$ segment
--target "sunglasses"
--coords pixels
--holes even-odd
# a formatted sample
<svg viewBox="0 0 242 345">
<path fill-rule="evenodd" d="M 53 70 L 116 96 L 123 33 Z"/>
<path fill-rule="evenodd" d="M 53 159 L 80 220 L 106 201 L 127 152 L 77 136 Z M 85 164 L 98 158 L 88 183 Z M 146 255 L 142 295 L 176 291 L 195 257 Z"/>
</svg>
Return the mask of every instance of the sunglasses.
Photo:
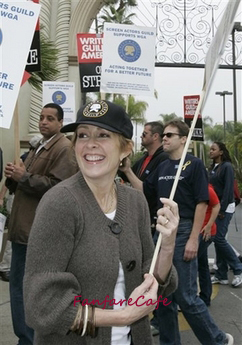
<svg viewBox="0 0 242 345">
<path fill-rule="evenodd" d="M 182 136 L 178 133 L 166 132 L 168 133 L 164 133 L 160 136 L 163 138 L 166 136 L 168 138 L 170 138 L 174 136 L 175 135 Z"/>
<path fill-rule="evenodd" d="M 142 135 L 142 137 L 144 137 L 149 133 L 146 132 L 144 132 L 140 135 Z"/>
</svg>

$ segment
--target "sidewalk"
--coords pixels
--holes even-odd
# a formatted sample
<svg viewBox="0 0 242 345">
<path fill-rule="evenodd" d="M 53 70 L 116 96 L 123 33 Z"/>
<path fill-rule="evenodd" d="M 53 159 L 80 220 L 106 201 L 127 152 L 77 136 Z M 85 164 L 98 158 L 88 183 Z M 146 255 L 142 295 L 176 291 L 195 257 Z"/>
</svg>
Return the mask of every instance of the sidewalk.
<svg viewBox="0 0 242 345">
<path fill-rule="evenodd" d="M 213 298 L 211 306 L 209 309 L 215 321 L 222 330 L 233 335 L 235 340 L 234 345 L 242 345 L 242 286 L 238 288 L 233 288 L 229 285 L 222 286 L 218 285 L 213 285 Z M 0 280 L 0 345 L 17 345 L 17 339 L 13 332 L 11 319 L 9 295 L 9 284 Z M 231 222 L 229 232 L 228 241 L 242 254 L 242 204 L 236 208 L 236 213 Z M 183 316 L 182 313 L 179 313 L 179 324 L 181 332 L 182 344 L 185 345 L 200 345 Z M 212 244 L 209 248 L 209 257 L 214 259 L 214 247 Z M 159 336 L 154 337 L 154 344 L 159 345 Z M 236 231 L 235 224 L 236 219 L 238 231 Z M 232 278 L 232 274 L 230 272 L 230 282 Z"/>
</svg>

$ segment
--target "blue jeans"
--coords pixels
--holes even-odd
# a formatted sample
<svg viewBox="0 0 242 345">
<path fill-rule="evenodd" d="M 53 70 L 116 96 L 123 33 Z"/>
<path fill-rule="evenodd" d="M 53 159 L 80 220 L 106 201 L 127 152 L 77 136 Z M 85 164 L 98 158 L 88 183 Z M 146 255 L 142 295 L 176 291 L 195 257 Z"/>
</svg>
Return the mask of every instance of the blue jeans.
<svg viewBox="0 0 242 345">
<path fill-rule="evenodd" d="M 192 220 L 181 219 L 179 224 L 173 262 L 177 270 L 179 279 L 177 290 L 167 298 L 173 302 L 167 306 L 159 305 L 158 312 L 160 345 L 181 345 L 178 323 L 177 303 L 179 305 L 184 316 L 201 344 L 206 345 L 223 345 L 226 338 L 226 334 L 219 329 L 210 315 L 206 306 L 202 299 L 197 296 L 197 258 L 190 261 L 184 261 L 183 258 L 185 246 L 189 238 L 192 226 Z"/>
<path fill-rule="evenodd" d="M 12 318 L 13 326 L 15 335 L 19 338 L 18 345 L 33 345 L 34 331 L 26 325 L 25 320 L 25 316 L 23 298 L 23 281 L 25 266 L 26 257 L 27 245 L 19 244 L 12 241 L 12 257 L 10 273 L 10 298 Z"/>
<path fill-rule="evenodd" d="M 234 275 L 238 275 L 242 273 L 242 264 L 229 244 L 226 239 L 226 235 L 228 231 L 228 227 L 233 215 L 232 213 L 225 213 L 225 217 L 222 219 L 216 218 L 217 232 L 214 241 L 216 253 L 216 263 L 218 267 L 215 274 L 217 278 L 224 280 L 228 279 L 227 273 L 228 271 L 228 264 L 233 271 Z"/>
<path fill-rule="evenodd" d="M 199 297 L 204 301 L 207 306 L 210 305 L 212 292 L 212 286 L 209 268 L 207 250 L 209 246 L 212 242 L 213 237 L 207 241 L 206 242 L 203 238 L 203 234 L 199 234 L 199 245 L 197 257 L 198 261 L 198 271 L 200 290 Z"/>
</svg>

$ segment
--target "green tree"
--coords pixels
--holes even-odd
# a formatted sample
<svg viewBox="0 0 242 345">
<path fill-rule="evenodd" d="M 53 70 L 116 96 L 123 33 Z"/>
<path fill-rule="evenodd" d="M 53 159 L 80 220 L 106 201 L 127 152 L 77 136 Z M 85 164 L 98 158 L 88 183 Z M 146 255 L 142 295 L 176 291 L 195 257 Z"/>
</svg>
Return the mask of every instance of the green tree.
<svg viewBox="0 0 242 345">
<path fill-rule="evenodd" d="M 121 95 L 116 95 L 114 102 L 115 103 L 121 106 L 125 109 L 126 109 L 130 119 L 138 124 L 143 124 L 146 122 L 145 113 L 148 107 L 148 103 L 144 101 L 140 101 L 135 99 L 136 98 L 132 95 L 128 95 L 128 98 L 126 99 Z M 128 105 L 127 103 L 128 100 Z"/>
<path fill-rule="evenodd" d="M 135 0 L 105 0 L 104 2 L 106 6 L 113 5 L 117 5 L 117 4 L 119 5 L 118 9 L 123 9 L 121 8 L 126 7 L 128 6 L 133 7 L 137 6 L 137 1 Z"/>
<path fill-rule="evenodd" d="M 58 50 L 55 46 L 55 44 L 46 37 L 45 37 L 40 28 L 40 39 L 41 61 L 41 71 L 31 73 L 31 77 L 27 80 L 32 86 L 38 90 L 42 91 L 42 81 L 49 80 L 47 81 L 55 80 L 58 76 L 59 72 L 56 68 L 56 63 L 58 56 Z"/>
<path fill-rule="evenodd" d="M 137 15 L 133 14 L 135 13 L 131 13 L 127 15 L 127 9 L 124 7 L 123 9 L 117 10 L 116 10 L 114 6 L 110 6 L 109 9 L 105 9 L 103 10 L 103 14 L 99 17 L 103 22 L 102 24 L 97 27 L 102 31 L 103 31 L 104 24 L 105 22 L 114 23 L 124 24 L 131 25 L 133 24 L 132 18 Z"/>
<path fill-rule="evenodd" d="M 138 3 L 134 0 L 109 0 L 105 1 L 106 8 L 103 9 L 101 14 L 98 18 L 99 22 L 101 20 L 102 23 L 97 27 L 96 31 L 100 31 L 99 30 L 103 31 L 104 24 L 105 22 L 114 23 L 125 24 L 132 25 L 133 24 L 132 17 L 133 19 L 136 15 L 137 14 L 133 13 L 128 14 L 129 8 L 132 7 L 136 7 Z"/>
<path fill-rule="evenodd" d="M 212 126 L 210 126 L 204 127 L 204 130 L 205 140 L 210 142 L 219 141 L 223 141 L 224 133 L 224 129 L 222 125 L 216 124 L 218 125 Z"/>
<path fill-rule="evenodd" d="M 185 120 L 181 117 L 178 117 L 175 113 L 172 113 L 168 114 L 162 114 L 158 115 L 162 118 L 162 122 L 164 123 L 168 123 L 167 122 L 177 119 L 175 120 Z"/>
</svg>

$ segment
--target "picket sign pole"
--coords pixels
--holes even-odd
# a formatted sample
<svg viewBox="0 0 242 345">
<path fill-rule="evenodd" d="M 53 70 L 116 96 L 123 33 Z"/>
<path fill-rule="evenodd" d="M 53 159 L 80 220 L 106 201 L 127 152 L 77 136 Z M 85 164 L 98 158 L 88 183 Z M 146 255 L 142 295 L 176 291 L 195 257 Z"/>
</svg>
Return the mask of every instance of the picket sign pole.
<svg viewBox="0 0 242 345">
<path fill-rule="evenodd" d="M 100 95 L 101 96 L 101 100 L 105 100 L 106 93 L 105 92 L 101 92 Z"/>
<path fill-rule="evenodd" d="M 19 128 L 19 123 L 18 106 L 18 101 L 17 101 L 15 106 L 14 113 L 14 134 L 15 146 L 15 150 L 14 161 L 16 165 L 20 165 L 20 145 Z"/>
<path fill-rule="evenodd" d="M 203 101 L 206 92 L 207 91 L 203 90 L 200 96 L 200 99 L 192 122 L 191 125 L 184 149 L 182 155 L 175 178 L 169 198 L 171 200 L 173 200 L 176 190 L 179 179 L 184 162 L 189 146 L 191 139 L 197 120 L 199 114 L 201 109 L 202 105 L 204 106 Z M 159 253 L 162 240 L 162 235 L 160 232 L 157 242 L 152 260 L 149 272 L 151 274 L 153 274 L 157 258 Z"/>
</svg>

